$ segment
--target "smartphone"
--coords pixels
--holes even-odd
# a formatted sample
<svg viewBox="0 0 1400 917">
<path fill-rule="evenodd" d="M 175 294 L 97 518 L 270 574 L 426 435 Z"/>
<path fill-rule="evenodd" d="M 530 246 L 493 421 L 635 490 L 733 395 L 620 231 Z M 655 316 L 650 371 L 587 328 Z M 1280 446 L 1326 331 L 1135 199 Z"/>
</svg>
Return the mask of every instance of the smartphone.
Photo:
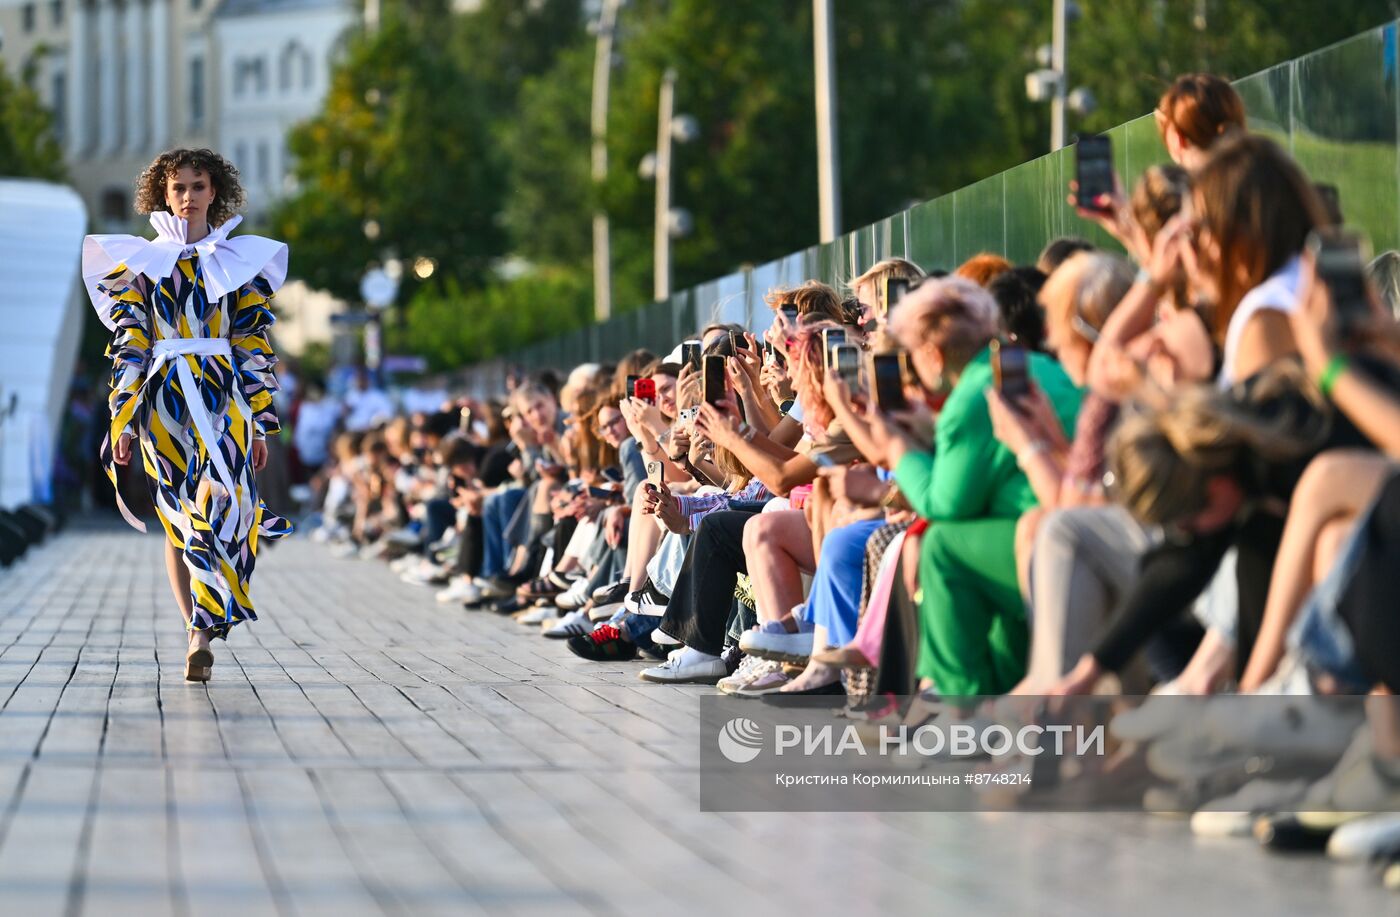
<svg viewBox="0 0 1400 917">
<path fill-rule="evenodd" d="M 472 410 L 468 407 L 464 407 L 460 409 L 459 420 L 459 431 L 464 435 L 469 433 L 471 429 L 473 414 Z"/>
<path fill-rule="evenodd" d="M 832 368 L 831 355 L 833 348 L 846 344 L 846 333 L 844 329 L 835 328 L 822 329 L 823 364 L 824 370 L 828 371 Z"/>
<path fill-rule="evenodd" d="M 740 351 L 748 349 L 748 341 L 745 333 L 731 331 L 729 334 L 731 346 L 731 353 L 738 354 Z"/>
<path fill-rule="evenodd" d="M 628 399 L 635 397 L 635 390 L 637 382 L 641 377 L 637 375 L 628 375 L 626 378 L 626 396 Z"/>
<path fill-rule="evenodd" d="M 798 322 L 799 316 L 798 310 L 796 306 L 791 304 L 781 306 L 779 310 L 783 315 L 787 323 L 792 326 L 796 326 Z"/>
<path fill-rule="evenodd" d="M 650 461 L 646 463 L 647 478 L 647 482 L 654 486 L 658 486 L 662 483 L 663 477 L 663 467 L 661 462 L 657 461 Z"/>
<path fill-rule="evenodd" d="M 884 412 L 905 411 L 909 407 L 904 392 L 905 377 L 903 352 L 891 352 L 875 355 L 872 360 L 875 404 Z"/>
<path fill-rule="evenodd" d="M 709 404 L 717 404 L 726 397 L 726 374 L 725 357 L 712 354 L 703 357 L 703 369 L 702 384 L 703 400 Z"/>
<path fill-rule="evenodd" d="M 1308 235 L 1307 246 L 1315 260 L 1317 277 L 1326 285 L 1331 295 L 1339 332 L 1344 336 L 1366 326 L 1372 318 L 1365 269 L 1371 255 L 1367 239 L 1358 233 L 1334 228 L 1319 228 Z"/>
<path fill-rule="evenodd" d="M 863 358 L 861 350 L 854 345 L 846 344 L 840 344 L 833 348 L 831 352 L 832 368 L 851 391 L 858 391 L 861 387 L 861 374 Z"/>
<path fill-rule="evenodd" d="M 656 404 L 657 398 L 657 394 L 656 385 L 653 379 L 645 377 L 641 377 L 636 380 L 633 389 L 635 390 L 632 396 L 651 404 Z"/>
<path fill-rule="evenodd" d="M 701 343 L 697 341 L 688 341 L 682 343 L 682 363 L 693 367 L 696 372 L 700 372 L 702 355 L 703 352 Z"/>
<path fill-rule="evenodd" d="M 1076 195 L 1079 206 L 1084 209 L 1093 210 L 1102 209 L 1094 203 L 1099 196 L 1114 193 L 1114 177 L 1111 138 L 1106 135 L 1081 135 L 1076 144 L 1076 176 L 1078 188 Z"/>
<path fill-rule="evenodd" d="M 1018 345 L 1006 344 L 994 339 L 991 344 L 991 358 L 994 384 L 999 392 L 1008 400 L 1013 402 L 1029 394 L 1030 390 L 1030 381 L 1028 367 L 1028 357 L 1026 349 Z"/>
<path fill-rule="evenodd" d="M 887 277 L 885 283 L 885 291 L 883 301 L 885 313 L 888 316 L 903 297 L 909 290 L 911 285 L 908 279 Z"/>
</svg>

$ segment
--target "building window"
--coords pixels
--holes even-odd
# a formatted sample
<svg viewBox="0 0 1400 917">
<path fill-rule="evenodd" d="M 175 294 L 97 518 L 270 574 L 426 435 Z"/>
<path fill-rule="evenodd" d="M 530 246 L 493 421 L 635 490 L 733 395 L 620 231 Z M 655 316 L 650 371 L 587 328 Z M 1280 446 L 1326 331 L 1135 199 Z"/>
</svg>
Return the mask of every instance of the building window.
<svg viewBox="0 0 1400 917">
<path fill-rule="evenodd" d="M 240 141 L 235 144 L 234 157 L 234 165 L 242 172 L 248 170 L 248 151 L 246 143 Z"/>
<path fill-rule="evenodd" d="M 51 0 L 50 5 L 51 22 L 53 26 L 57 27 L 62 25 L 64 20 L 64 4 L 63 0 Z"/>
<path fill-rule="evenodd" d="M 312 56 L 307 50 L 294 40 L 286 45 L 279 56 L 278 67 L 278 78 L 279 90 L 284 93 L 290 92 L 298 81 L 303 90 L 310 88 L 312 75 L 311 70 Z"/>
<path fill-rule="evenodd" d="M 266 93 L 267 83 L 265 66 L 262 57 L 253 59 L 239 59 L 235 66 L 234 83 L 234 91 L 235 97 L 241 97 L 247 94 L 262 95 Z"/>
<path fill-rule="evenodd" d="M 197 130 L 202 128 L 205 115 L 205 62 L 202 55 L 194 55 L 189 60 L 189 123 L 192 130 Z"/>
<path fill-rule="evenodd" d="M 67 118 L 66 111 L 67 92 L 66 87 L 66 74 L 62 72 L 57 72 L 52 75 L 51 87 L 52 95 L 50 106 L 53 118 L 53 130 L 55 137 L 59 142 L 63 142 L 65 135 Z"/>
<path fill-rule="evenodd" d="M 100 200 L 100 211 L 102 220 L 108 227 L 123 226 L 130 221 L 130 211 L 126 190 L 118 187 L 112 187 L 103 191 Z"/>
<path fill-rule="evenodd" d="M 28 34 L 33 32 L 36 26 L 36 4 L 31 2 L 23 4 L 21 13 L 22 21 L 22 28 L 24 33 Z"/>
<path fill-rule="evenodd" d="M 269 149 L 268 144 L 264 141 L 259 141 L 256 148 L 257 165 L 256 176 L 258 182 L 265 185 L 269 181 L 271 172 L 269 158 Z"/>
</svg>

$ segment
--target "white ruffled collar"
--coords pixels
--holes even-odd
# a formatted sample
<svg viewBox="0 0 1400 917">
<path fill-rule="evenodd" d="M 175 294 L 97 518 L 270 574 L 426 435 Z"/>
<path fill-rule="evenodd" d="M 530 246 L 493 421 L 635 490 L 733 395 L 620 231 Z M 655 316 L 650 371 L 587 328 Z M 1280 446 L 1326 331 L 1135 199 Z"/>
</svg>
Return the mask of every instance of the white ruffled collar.
<svg viewBox="0 0 1400 917">
<path fill-rule="evenodd" d="M 104 324 L 111 330 L 115 327 L 110 315 L 113 305 L 111 299 L 99 286 L 120 265 L 157 283 L 172 276 L 179 259 L 189 251 L 200 257 L 200 274 L 209 300 L 220 299 L 261 275 L 274 292 L 282 285 L 287 275 L 288 251 L 284 243 L 254 235 L 241 235 L 230 239 L 229 233 L 242 222 L 242 217 L 234 216 L 194 243 L 187 242 L 188 221 L 168 211 L 154 211 L 148 218 L 156 233 L 155 240 L 124 234 L 89 235 L 84 241 L 82 256 L 82 277 L 92 302 Z"/>
<path fill-rule="evenodd" d="M 229 233 L 241 223 L 243 219 L 241 215 L 235 215 L 217 227 L 212 227 L 203 238 L 195 242 L 188 242 L 189 224 L 187 220 L 168 211 L 153 211 L 149 216 L 149 222 L 156 232 L 156 238 L 152 244 L 181 246 L 181 254 L 197 253 L 201 254 L 214 251 L 220 243 L 227 240 Z"/>
</svg>

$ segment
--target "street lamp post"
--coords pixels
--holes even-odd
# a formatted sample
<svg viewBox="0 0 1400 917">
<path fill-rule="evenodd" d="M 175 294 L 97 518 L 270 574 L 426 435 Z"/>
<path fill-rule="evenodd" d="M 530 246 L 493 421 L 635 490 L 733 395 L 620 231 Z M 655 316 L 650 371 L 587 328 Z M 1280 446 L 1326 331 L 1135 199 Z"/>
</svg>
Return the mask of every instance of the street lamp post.
<svg viewBox="0 0 1400 917">
<path fill-rule="evenodd" d="M 672 68 L 663 74 L 658 103 L 658 129 L 656 150 L 644 157 L 638 171 L 644 179 L 654 180 L 656 184 L 654 215 L 654 276 L 653 299 L 659 301 L 669 299 L 671 290 L 671 239 L 687 236 L 691 228 L 692 218 L 686 210 L 671 207 L 673 143 L 689 143 L 699 135 L 698 125 L 692 116 L 674 114 L 674 96 L 677 74 Z"/>
<path fill-rule="evenodd" d="M 840 231 L 841 217 L 839 179 L 839 151 L 837 141 L 837 106 L 835 92 L 835 56 L 833 40 L 833 17 L 832 0 L 813 0 L 814 38 L 814 67 L 817 131 L 820 231 L 820 239 L 823 244 L 835 240 Z"/>
<path fill-rule="evenodd" d="M 1052 44 L 1051 67 L 1058 75 L 1053 96 L 1051 100 L 1051 150 L 1057 150 L 1065 145 L 1066 119 L 1066 112 L 1065 108 L 1068 78 L 1067 67 L 1067 45 L 1066 0 L 1054 0 L 1053 7 Z"/>
<path fill-rule="evenodd" d="M 608 163 L 606 139 L 610 75 L 612 67 L 613 43 L 620 0 L 603 0 L 597 27 L 597 40 L 592 92 L 591 123 L 591 178 L 599 187 L 607 179 Z M 608 319 L 611 313 L 610 236 L 608 215 L 600 204 L 593 214 L 593 258 L 595 317 L 599 322 Z"/>
<path fill-rule="evenodd" d="M 1080 18 L 1081 12 L 1074 0 L 1053 0 L 1052 42 L 1050 46 L 1043 46 L 1036 52 L 1041 68 L 1026 75 L 1026 94 L 1031 101 L 1040 102 L 1049 101 L 1051 106 L 1051 152 L 1061 148 L 1067 144 L 1067 112 L 1072 111 L 1081 117 L 1090 113 L 1096 108 L 1096 101 L 1090 90 L 1080 87 L 1070 92 L 1068 76 L 1068 24 Z"/>
</svg>

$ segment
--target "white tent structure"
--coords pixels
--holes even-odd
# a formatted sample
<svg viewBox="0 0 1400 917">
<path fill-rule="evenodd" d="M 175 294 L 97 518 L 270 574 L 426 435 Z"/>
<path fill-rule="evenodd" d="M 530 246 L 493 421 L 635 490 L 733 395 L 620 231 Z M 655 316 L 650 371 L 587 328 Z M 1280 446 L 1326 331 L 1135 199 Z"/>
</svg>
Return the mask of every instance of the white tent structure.
<svg viewBox="0 0 1400 917">
<path fill-rule="evenodd" d="M 52 498 L 52 456 L 62 418 L 84 323 L 91 318 L 79 282 L 79 256 L 87 222 L 87 212 L 78 194 L 69 187 L 39 181 L 0 178 L 0 416 L 6 417 L 0 424 L 0 509 L 34 502 L 49 503 Z"/>
</svg>

